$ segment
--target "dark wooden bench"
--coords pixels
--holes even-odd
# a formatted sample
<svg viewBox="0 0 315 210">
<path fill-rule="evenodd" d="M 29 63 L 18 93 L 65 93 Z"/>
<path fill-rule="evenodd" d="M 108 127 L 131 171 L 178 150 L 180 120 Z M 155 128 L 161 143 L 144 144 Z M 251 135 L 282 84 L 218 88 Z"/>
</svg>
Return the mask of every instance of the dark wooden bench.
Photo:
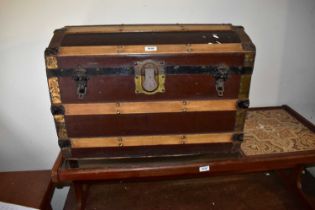
<svg viewBox="0 0 315 210">
<path fill-rule="evenodd" d="M 40 171 L 22 171 L 4 172 L 0 172 L 0 201 L 24 206 L 31 207 L 36 209 L 47 210 L 52 210 L 50 203 L 54 190 L 54 186 L 51 180 L 51 170 L 42 170 Z"/>
<path fill-rule="evenodd" d="M 279 107 L 252 109 L 249 113 L 245 126 L 245 139 L 242 145 L 243 154 L 237 158 L 210 158 L 206 156 L 188 157 L 179 157 L 160 159 L 150 159 L 86 161 L 80 161 L 80 168 L 73 168 L 69 162 L 63 160 L 61 155 L 57 160 L 54 166 L 52 174 L 53 180 L 59 184 L 72 182 L 77 200 L 77 209 L 84 209 L 87 198 L 95 192 L 88 189 L 91 184 L 100 183 L 111 183 L 114 181 L 148 181 L 211 177 L 229 175 L 227 176 L 254 173 L 263 173 L 273 171 L 278 175 L 286 186 L 303 205 L 302 209 L 312 209 L 312 206 L 302 190 L 301 179 L 301 174 L 304 170 L 304 168 L 315 164 L 315 127 L 301 116 L 287 106 Z M 226 187 L 230 178 L 222 178 L 221 181 L 226 183 L 221 186 Z M 121 202 L 125 202 L 126 197 L 121 194 L 115 194 L 120 197 Z M 257 178 L 249 178 L 249 184 L 253 184 Z M 230 198 L 225 198 L 226 203 L 230 201 Z M 194 198 L 196 192 L 192 192 Z M 162 207 L 152 209 L 163 209 Z M 243 193 L 240 187 L 240 193 Z M 149 183 L 146 187 L 150 187 Z M 152 184 L 152 187 L 157 185 Z"/>
</svg>

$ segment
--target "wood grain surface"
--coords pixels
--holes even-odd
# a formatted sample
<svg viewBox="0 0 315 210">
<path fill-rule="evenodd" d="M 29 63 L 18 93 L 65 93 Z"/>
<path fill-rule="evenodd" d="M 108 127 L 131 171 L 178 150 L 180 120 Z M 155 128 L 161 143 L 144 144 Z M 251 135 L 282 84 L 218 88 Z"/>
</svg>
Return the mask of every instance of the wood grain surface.
<svg viewBox="0 0 315 210">
<path fill-rule="evenodd" d="M 69 116 L 65 115 L 65 119 L 67 131 L 69 138 L 85 137 L 114 136 L 127 136 L 152 135 L 175 134 L 191 134 L 217 132 L 232 132 L 234 128 L 236 113 L 235 111 L 215 111 L 211 112 L 191 112 L 169 113 L 134 114 L 94 115 L 87 115 Z"/>
<path fill-rule="evenodd" d="M 111 56 L 75 56 L 57 57 L 58 63 L 59 68 L 63 68 L 65 69 L 72 68 L 76 68 L 78 64 L 85 68 L 106 67 L 129 66 L 133 66 L 135 62 L 140 62 L 144 60 L 151 59 L 159 61 L 164 61 L 168 65 L 194 65 L 198 66 L 203 65 L 218 65 L 223 63 L 227 65 L 236 66 L 243 66 L 244 62 L 244 53 L 237 53 L 229 54 L 225 53 L 211 54 L 197 54 L 181 53 L 183 54 L 169 55 L 139 55 L 127 56 L 129 55 Z"/>
<path fill-rule="evenodd" d="M 208 134 L 175 135 L 167 135 L 145 136 L 119 137 L 105 137 L 83 138 L 71 138 L 71 144 L 72 148 L 85 148 L 108 147 L 133 146 L 167 145 L 186 144 L 192 144 L 215 143 L 227 143 L 232 141 L 233 133 L 210 133 Z"/>
<path fill-rule="evenodd" d="M 193 44 L 189 45 L 185 44 L 161 45 L 155 45 L 157 50 L 153 51 L 147 51 L 145 46 L 138 45 L 116 46 L 79 46 L 59 47 L 58 57 L 73 56 L 91 56 L 110 55 L 108 56 L 115 55 L 134 55 L 139 54 L 144 55 L 148 54 L 149 55 L 157 55 L 161 54 L 165 55 L 174 54 L 185 53 L 194 54 L 207 53 L 205 54 L 214 53 L 240 53 L 245 52 L 243 49 L 241 44 L 233 43 L 226 44 Z"/>
<path fill-rule="evenodd" d="M 163 145 L 143 146 L 121 147 L 108 147 L 86 148 L 72 148 L 71 151 L 72 156 L 68 160 L 79 160 L 80 162 L 86 160 L 115 160 L 123 159 L 130 160 L 130 156 L 136 159 L 141 158 L 147 158 L 151 160 L 155 158 L 161 158 L 184 157 L 193 158 L 194 156 L 211 155 L 213 159 L 222 159 L 239 157 L 240 155 L 239 150 L 233 150 L 234 145 L 230 142 L 226 143 L 197 144 Z M 94 161 L 91 166 L 95 166 Z"/>
<path fill-rule="evenodd" d="M 165 101 L 134 102 L 100 103 L 69 104 L 63 104 L 65 111 L 65 115 L 93 115 L 116 114 L 129 114 L 152 113 L 162 113 L 169 112 L 167 113 L 176 112 L 192 112 L 215 111 L 231 111 L 236 110 L 237 100 L 230 99 L 232 100 L 199 100 Z"/>
<path fill-rule="evenodd" d="M 149 24 L 129 25 L 125 25 L 109 25 L 75 26 L 66 26 L 65 29 L 67 34 L 76 33 L 116 33 L 118 32 L 122 33 L 127 32 L 156 32 L 189 31 L 202 31 L 209 30 L 218 31 L 216 30 L 225 31 L 229 31 L 233 28 L 231 24 Z"/>
<path fill-rule="evenodd" d="M 185 74 L 181 75 L 167 75 L 165 79 L 165 93 L 157 93 L 153 95 L 139 94 L 135 94 L 135 87 L 134 76 L 90 76 L 87 85 L 87 93 L 83 99 L 79 99 L 76 93 L 76 84 L 72 78 L 73 77 L 59 77 L 59 84 L 62 103 L 82 103 L 119 102 L 143 101 L 170 100 L 205 100 L 236 99 L 238 98 L 240 82 L 240 75 L 230 75 L 228 80 L 225 83 L 224 96 L 218 98 L 215 86 L 215 81 L 213 77 L 209 75 L 195 74 Z"/>
</svg>

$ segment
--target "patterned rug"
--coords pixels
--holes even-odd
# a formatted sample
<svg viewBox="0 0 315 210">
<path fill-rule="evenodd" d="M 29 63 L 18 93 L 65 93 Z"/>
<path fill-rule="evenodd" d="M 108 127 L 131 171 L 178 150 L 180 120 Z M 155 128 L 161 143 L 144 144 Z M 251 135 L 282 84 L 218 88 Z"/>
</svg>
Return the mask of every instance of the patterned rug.
<svg viewBox="0 0 315 210">
<path fill-rule="evenodd" d="M 244 142 L 242 143 L 241 148 L 245 155 L 259 155 L 280 153 L 304 151 L 309 150 L 315 150 L 315 133 L 310 130 L 306 127 L 300 122 L 293 117 L 286 111 L 282 109 L 273 109 L 275 110 L 249 111 L 247 114 L 247 116 L 244 130 L 245 134 Z"/>
</svg>

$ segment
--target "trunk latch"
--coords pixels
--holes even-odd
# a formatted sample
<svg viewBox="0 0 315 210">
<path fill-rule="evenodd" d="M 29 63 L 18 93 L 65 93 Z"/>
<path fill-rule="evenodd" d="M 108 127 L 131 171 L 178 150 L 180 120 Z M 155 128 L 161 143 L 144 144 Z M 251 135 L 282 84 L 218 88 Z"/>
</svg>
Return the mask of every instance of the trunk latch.
<svg viewBox="0 0 315 210">
<path fill-rule="evenodd" d="M 225 65 L 222 65 L 218 66 L 213 76 L 214 76 L 215 82 L 216 83 L 215 85 L 218 97 L 222 97 L 224 93 L 224 86 L 225 82 L 228 78 L 228 74 L 229 68 Z"/>
<path fill-rule="evenodd" d="M 87 84 L 88 78 L 86 70 L 80 67 L 74 71 L 73 79 L 76 83 L 76 93 L 79 99 L 83 99 L 87 92 Z"/>
<path fill-rule="evenodd" d="M 138 94 L 142 93 L 145 94 L 150 95 L 158 93 L 162 93 L 165 92 L 165 77 L 164 62 L 160 62 L 151 60 L 144 60 L 146 61 L 138 62 L 135 65 L 135 93 Z"/>
</svg>

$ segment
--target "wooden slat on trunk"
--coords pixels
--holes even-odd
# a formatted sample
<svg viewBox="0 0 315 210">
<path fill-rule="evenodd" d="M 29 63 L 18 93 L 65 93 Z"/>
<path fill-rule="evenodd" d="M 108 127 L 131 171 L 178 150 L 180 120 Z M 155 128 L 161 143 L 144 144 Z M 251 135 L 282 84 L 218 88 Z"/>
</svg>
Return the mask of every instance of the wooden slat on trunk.
<svg viewBox="0 0 315 210">
<path fill-rule="evenodd" d="M 69 26 L 65 27 L 66 31 L 67 34 L 74 33 L 102 33 L 133 32 L 161 32 L 184 31 L 196 31 L 213 30 L 228 31 L 232 29 L 232 28 L 231 24 L 162 24 L 156 25 L 150 24 L 143 24 L 141 25 L 114 25 L 100 26 L 102 25 L 96 26 Z"/>
<path fill-rule="evenodd" d="M 161 101 L 139 102 L 134 102 L 112 103 L 96 103 L 74 104 L 64 104 L 65 111 L 65 115 L 93 115 L 116 114 L 129 114 L 152 113 L 189 112 L 215 111 L 231 111 L 236 110 L 236 106 L 237 100 L 230 99 L 232 100 L 203 100 L 185 101 L 187 100 L 179 101 Z"/>
<path fill-rule="evenodd" d="M 161 135 L 149 136 L 115 137 L 106 137 L 84 138 L 75 138 L 71 139 L 71 146 L 74 148 L 85 148 L 108 147 L 131 146 L 139 146 L 166 145 L 187 144 L 191 144 L 214 143 L 227 143 L 232 141 L 233 133 L 208 133 L 206 134 L 201 134 L 179 135 Z"/>
<path fill-rule="evenodd" d="M 152 54 L 156 55 L 161 54 L 166 55 L 170 54 L 187 53 L 193 54 L 208 53 L 239 53 L 244 51 L 241 44 L 232 43 L 230 44 L 196 44 L 188 45 L 190 44 L 185 45 L 181 44 L 173 45 L 155 45 L 156 50 L 152 51 L 146 51 L 145 46 L 138 45 L 116 46 L 86 46 L 60 47 L 59 49 L 58 56 L 87 56 L 110 55 L 135 55 L 139 54 L 144 55 L 152 55 Z"/>
</svg>

